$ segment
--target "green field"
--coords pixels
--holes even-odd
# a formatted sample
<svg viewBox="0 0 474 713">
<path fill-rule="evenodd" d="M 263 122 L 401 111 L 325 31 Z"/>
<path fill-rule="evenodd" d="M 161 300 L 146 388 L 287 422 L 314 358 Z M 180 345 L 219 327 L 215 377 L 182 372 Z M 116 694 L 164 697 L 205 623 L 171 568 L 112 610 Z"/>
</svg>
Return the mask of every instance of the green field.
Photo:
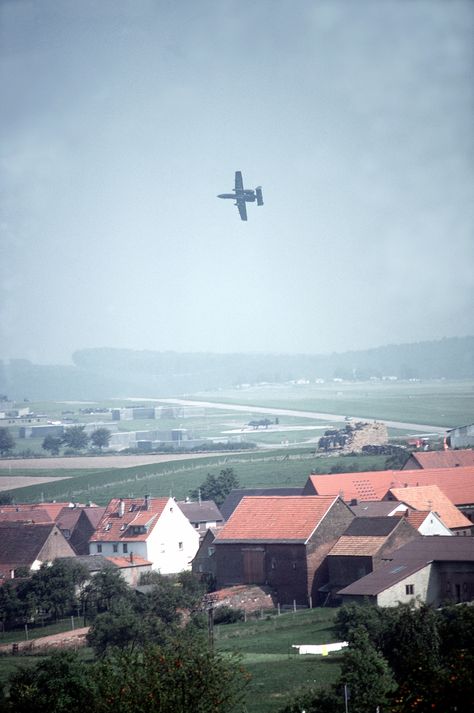
<svg viewBox="0 0 474 713">
<path fill-rule="evenodd" d="M 16 501 L 27 502 L 46 500 L 86 502 L 92 501 L 100 505 L 106 505 L 112 497 L 139 497 L 149 494 L 155 497 L 172 496 L 183 500 L 191 490 L 198 488 L 210 472 L 217 475 L 222 468 L 232 467 L 241 487 L 303 487 L 311 472 L 329 472 L 332 467 L 339 466 L 346 470 L 378 470 L 384 467 L 385 460 L 384 456 L 314 456 L 314 450 L 306 448 L 281 451 L 253 452 L 215 456 L 194 460 L 178 461 L 126 468 L 95 470 L 58 470 L 50 471 L 36 470 L 12 471 L 11 478 L 23 475 L 35 476 L 68 477 L 68 480 L 60 480 L 8 490 Z"/>
<path fill-rule="evenodd" d="M 266 386 L 203 393 L 192 398 L 209 401 L 247 405 L 250 409 L 254 406 L 302 410 L 356 417 L 372 418 L 424 424 L 449 428 L 470 423 L 474 420 L 474 381 L 457 381 L 437 380 L 422 382 L 343 382 L 318 384 Z"/>
<path fill-rule="evenodd" d="M 333 625 L 335 609 L 314 609 L 266 617 L 261 620 L 215 627 L 215 646 L 217 651 L 237 653 L 241 656 L 243 666 L 250 672 L 251 678 L 248 694 L 248 713 L 274 713 L 294 697 L 302 687 L 313 685 L 324 685 L 334 682 L 339 672 L 340 654 L 332 654 L 327 657 L 308 655 L 299 655 L 292 645 L 306 643 L 318 644 L 336 641 Z M 32 667 L 44 657 L 27 655 L 17 656 L 6 655 L 0 657 L 0 684 L 4 684 L 17 667 Z M 70 628 L 70 620 L 43 629 L 45 635 Z M 24 640 L 24 632 L 6 634 L 8 641 Z M 89 661 L 93 659 L 90 648 L 80 649 L 81 657 Z M 7 640 L 0 637 L 0 643 Z"/>
<path fill-rule="evenodd" d="M 299 655 L 292 645 L 297 644 L 317 644 L 328 643 L 338 640 L 332 628 L 336 609 L 314 609 L 269 617 L 261 621 L 219 626 L 216 630 L 215 643 L 217 650 L 237 653 L 242 656 L 242 663 L 252 676 L 248 699 L 248 713 L 274 713 L 294 698 L 299 689 L 307 686 L 331 684 L 335 681 L 339 673 L 340 654 L 333 654 L 327 657 L 312 655 Z"/>
</svg>

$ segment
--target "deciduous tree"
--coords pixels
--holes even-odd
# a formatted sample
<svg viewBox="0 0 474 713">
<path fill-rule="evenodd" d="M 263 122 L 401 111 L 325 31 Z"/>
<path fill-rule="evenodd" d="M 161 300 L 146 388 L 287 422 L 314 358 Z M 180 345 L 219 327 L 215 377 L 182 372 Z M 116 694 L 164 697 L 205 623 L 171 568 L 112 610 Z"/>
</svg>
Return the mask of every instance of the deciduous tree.
<svg viewBox="0 0 474 713">
<path fill-rule="evenodd" d="M 112 435 L 110 430 L 106 428 L 98 428 L 92 432 L 90 437 L 91 443 L 101 451 L 104 447 L 108 446 Z"/>
<path fill-rule="evenodd" d="M 219 506 L 223 503 L 228 494 L 234 489 L 239 487 L 239 483 L 237 477 L 235 476 L 233 468 L 229 467 L 221 470 L 218 476 L 212 474 L 208 474 L 206 480 L 195 490 L 190 493 L 191 498 L 196 499 L 200 498 L 204 500 L 213 500 Z"/>
<path fill-rule="evenodd" d="M 58 436 L 49 435 L 44 438 L 42 444 L 42 448 L 47 451 L 51 452 L 52 455 L 58 455 L 62 444 L 64 440 Z"/>
<path fill-rule="evenodd" d="M 14 449 L 15 445 L 15 441 L 9 429 L 4 427 L 0 428 L 0 454 L 3 456 L 8 454 Z"/>
<path fill-rule="evenodd" d="M 89 437 L 85 431 L 85 426 L 78 426 L 68 427 L 64 434 L 63 439 L 64 444 L 69 448 L 73 450 L 81 450 L 85 448 L 89 440 Z"/>
</svg>

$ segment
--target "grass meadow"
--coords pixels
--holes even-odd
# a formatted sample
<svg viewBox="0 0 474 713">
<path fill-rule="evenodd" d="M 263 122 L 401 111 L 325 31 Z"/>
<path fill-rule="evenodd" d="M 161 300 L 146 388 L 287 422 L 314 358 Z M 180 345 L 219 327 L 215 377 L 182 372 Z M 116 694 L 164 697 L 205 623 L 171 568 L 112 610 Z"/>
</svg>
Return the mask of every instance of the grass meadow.
<svg viewBox="0 0 474 713">
<path fill-rule="evenodd" d="M 215 627 L 215 649 L 223 653 L 230 652 L 239 654 L 244 667 L 251 675 L 248 693 L 248 713 L 275 713 L 295 697 L 302 688 L 315 685 L 326 685 L 335 681 L 339 673 L 340 654 L 332 654 L 326 657 L 311 655 L 299 655 L 293 644 L 316 644 L 329 643 L 336 640 L 333 625 L 336 609 L 312 609 L 269 616 L 256 620 Z M 0 659 L 0 685 L 5 684 L 10 676 L 18 667 L 29 668 L 40 662 L 45 657 L 40 655 L 2 655 Z M 67 630 L 71 627 L 69 619 L 54 625 L 35 630 L 34 634 L 49 634 Z M 10 632 L 0 639 L 0 643 L 24 640 L 24 632 Z M 93 660 L 90 648 L 79 649 L 81 657 L 87 661 Z M 34 636 L 31 631 L 30 638 Z"/>
<path fill-rule="evenodd" d="M 450 428 L 471 423 L 474 418 L 474 382 L 470 380 L 462 381 L 434 380 L 415 382 L 400 381 L 366 382 L 330 382 L 322 384 L 282 385 L 269 385 L 230 390 L 222 390 L 212 393 L 207 392 L 194 397 L 216 402 L 241 404 L 250 407 L 257 406 L 295 409 L 348 416 L 391 420 Z"/>
<path fill-rule="evenodd" d="M 14 489 L 8 491 L 17 502 L 29 502 L 46 500 L 85 502 L 92 501 L 100 505 L 106 505 L 112 497 L 141 497 L 147 494 L 156 497 L 172 496 L 180 500 L 188 496 L 190 490 L 197 489 L 209 472 L 218 475 L 222 468 L 232 467 L 241 487 L 303 487 L 311 472 L 328 472 L 336 466 L 348 470 L 375 470 L 383 468 L 386 459 L 382 456 L 316 456 L 313 449 L 303 448 L 272 451 L 247 452 L 240 454 L 229 454 L 196 459 L 125 468 L 89 470 L 15 470 L 9 474 L 12 478 L 24 475 L 50 476 L 54 478 L 51 482 Z M 58 481 L 60 477 L 69 479 Z"/>
<path fill-rule="evenodd" d="M 238 653 L 241 657 L 243 665 L 252 676 L 249 689 L 248 704 L 249 713 L 275 713 L 295 697 L 298 691 L 307 686 L 326 685 L 334 682 L 339 674 L 340 654 L 335 654 L 325 657 L 314 655 L 299 655 L 292 645 L 301 644 L 321 644 L 336 641 L 333 625 L 336 609 L 312 609 L 268 617 L 258 621 L 252 621 L 216 627 L 215 636 L 215 644 L 217 651 Z"/>
</svg>

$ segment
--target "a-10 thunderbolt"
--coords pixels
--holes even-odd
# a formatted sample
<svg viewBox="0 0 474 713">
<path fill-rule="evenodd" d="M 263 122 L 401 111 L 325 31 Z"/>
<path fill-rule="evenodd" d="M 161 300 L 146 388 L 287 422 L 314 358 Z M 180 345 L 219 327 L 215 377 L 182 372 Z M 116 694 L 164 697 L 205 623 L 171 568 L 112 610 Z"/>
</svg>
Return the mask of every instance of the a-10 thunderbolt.
<svg viewBox="0 0 474 713">
<path fill-rule="evenodd" d="M 244 189 L 242 175 L 241 171 L 235 171 L 235 187 L 232 193 L 218 195 L 219 198 L 235 200 L 235 204 L 238 208 L 241 220 L 247 221 L 247 217 L 246 202 L 256 202 L 258 206 L 264 205 L 263 204 L 262 186 L 259 186 L 254 189 Z"/>
</svg>

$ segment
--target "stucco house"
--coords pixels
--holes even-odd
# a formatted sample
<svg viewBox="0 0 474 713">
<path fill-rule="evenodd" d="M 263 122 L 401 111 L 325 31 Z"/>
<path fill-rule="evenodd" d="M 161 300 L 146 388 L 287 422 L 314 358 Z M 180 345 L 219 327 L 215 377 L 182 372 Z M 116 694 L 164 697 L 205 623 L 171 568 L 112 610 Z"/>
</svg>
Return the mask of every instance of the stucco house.
<svg viewBox="0 0 474 713">
<path fill-rule="evenodd" d="M 437 485 L 411 486 L 399 488 L 390 488 L 384 498 L 387 501 L 398 502 L 408 506 L 414 510 L 419 511 L 432 511 L 436 513 L 441 521 L 447 527 L 456 535 L 470 535 L 472 526 L 471 522 L 449 499 L 440 489 Z"/>
<path fill-rule="evenodd" d="M 405 517 L 408 523 L 422 535 L 425 536 L 453 536 L 454 533 L 445 525 L 436 512 L 430 511 L 415 511 L 407 508 L 404 513 L 400 512 L 394 513 L 398 516 Z"/>
<path fill-rule="evenodd" d="M 142 574 L 149 572 L 152 568 L 152 563 L 132 554 L 127 556 L 106 557 L 97 555 L 80 555 L 73 558 L 63 558 L 68 562 L 73 561 L 80 564 L 87 569 L 91 577 L 105 568 L 110 567 L 118 569 L 125 580 L 130 586 L 134 586 L 138 585 Z"/>
<path fill-rule="evenodd" d="M 115 498 L 110 501 L 103 516 L 89 542 L 89 554 L 102 554 L 107 557 L 128 556 L 132 554 L 152 563 L 152 568 L 164 574 L 177 573 L 191 568 L 191 562 L 197 551 L 199 544 L 199 535 L 176 503 L 173 498 L 153 498 L 146 496 L 140 499 L 122 498 Z"/>
<path fill-rule="evenodd" d="M 350 509 L 339 497 L 312 496 L 257 496 L 243 498 L 227 522 L 214 540 L 217 584 L 218 588 L 240 584 L 268 585 L 274 591 L 276 600 L 281 604 L 318 604 L 320 597 L 319 588 L 328 581 L 326 555 L 355 516 Z"/>
<path fill-rule="evenodd" d="M 474 600 L 474 538 L 442 537 L 420 537 L 405 545 L 394 553 L 388 562 L 373 572 L 337 592 L 343 603 L 367 601 L 382 607 L 392 606 L 413 601 L 437 606 L 447 601 L 458 603 Z"/>
<path fill-rule="evenodd" d="M 201 500 L 197 502 L 187 501 L 177 501 L 178 505 L 184 514 L 193 526 L 198 532 L 201 538 L 205 535 L 207 529 L 217 527 L 223 523 L 223 517 L 219 509 L 213 500 Z"/>
<path fill-rule="evenodd" d="M 355 504 L 352 500 L 350 507 L 357 517 L 394 516 L 402 516 L 421 534 L 427 536 L 441 535 L 442 536 L 452 536 L 453 534 L 449 528 L 443 523 L 437 514 L 432 511 L 415 511 L 410 507 L 401 502 L 393 501 L 367 501 Z"/>
</svg>

